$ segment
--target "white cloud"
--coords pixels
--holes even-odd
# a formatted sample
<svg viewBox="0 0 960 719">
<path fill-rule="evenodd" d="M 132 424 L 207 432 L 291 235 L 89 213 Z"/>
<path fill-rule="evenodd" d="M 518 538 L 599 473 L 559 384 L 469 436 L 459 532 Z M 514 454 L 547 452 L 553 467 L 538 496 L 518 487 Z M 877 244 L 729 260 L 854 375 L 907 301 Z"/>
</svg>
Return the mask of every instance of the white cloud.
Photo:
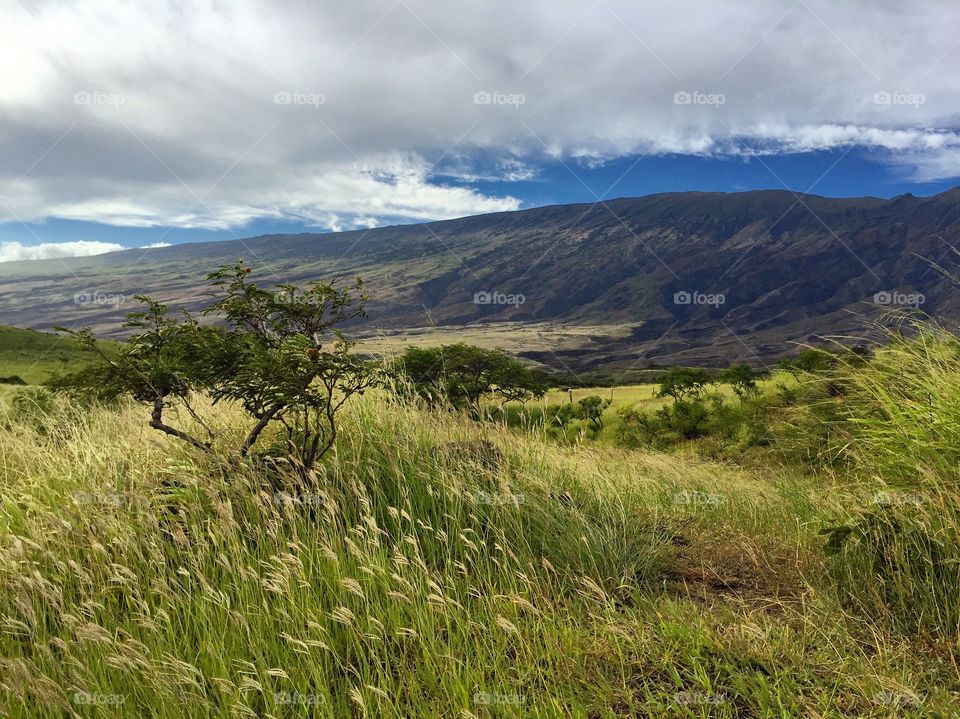
<svg viewBox="0 0 960 719">
<path fill-rule="evenodd" d="M 540 173 L 538 168 L 517 158 L 501 158 L 496 161 L 494 166 L 488 169 L 483 166 L 482 161 L 475 157 L 457 157 L 435 169 L 438 176 L 454 178 L 462 182 L 509 182 L 528 181 L 536 179 Z"/>
<path fill-rule="evenodd" d="M 955 73 L 960 5 L 936 0 L 914 2 L 751 0 L 741 2 L 635 3 L 630 0 L 458 3 L 452 13 L 449 1 L 321 3 L 257 0 L 188 5 L 91 0 L 81 3 L 40 2 L 0 7 L 0 193 L 0 220 L 58 217 L 133 226 L 240 227 L 257 218 L 294 219 L 325 227 L 349 228 L 387 221 L 433 219 L 516 208 L 516 198 L 443 184 L 443 180 L 512 182 L 534 179 L 544 158 L 559 158 L 590 166 L 633 153 L 741 154 L 798 152 L 861 145 L 920 181 L 960 175 L 960 74 Z"/>
<path fill-rule="evenodd" d="M 22 260 L 35 260 L 87 256 L 95 255 L 126 249 L 121 245 L 112 243 L 93 241 L 73 241 L 60 243 L 44 243 L 31 246 L 27 246 L 17 242 L 8 242 L 0 243 L 0 262 L 6 262 Z"/>
</svg>

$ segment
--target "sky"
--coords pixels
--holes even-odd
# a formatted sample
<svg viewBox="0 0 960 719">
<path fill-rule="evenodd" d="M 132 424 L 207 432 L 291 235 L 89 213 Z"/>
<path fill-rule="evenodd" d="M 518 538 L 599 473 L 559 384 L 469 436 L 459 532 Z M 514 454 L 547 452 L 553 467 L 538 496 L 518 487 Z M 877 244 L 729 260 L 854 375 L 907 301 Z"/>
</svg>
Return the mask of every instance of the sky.
<svg viewBox="0 0 960 719">
<path fill-rule="evenodd" d="M 275 232 L 325 232 L 661 192 L 783 189 L 832 196 L 933 194 L 960 184 L 960 5 L 953 0 L 846 0 L 743 0 L 721 4 L 713 0 L 510 0 L 353 0 L 349 3 L 240 0 L 184 2 L 46 1 L 0 4 L 0 261 L 92 254 L 122 248 L 235 238 Z"/>
</svg>

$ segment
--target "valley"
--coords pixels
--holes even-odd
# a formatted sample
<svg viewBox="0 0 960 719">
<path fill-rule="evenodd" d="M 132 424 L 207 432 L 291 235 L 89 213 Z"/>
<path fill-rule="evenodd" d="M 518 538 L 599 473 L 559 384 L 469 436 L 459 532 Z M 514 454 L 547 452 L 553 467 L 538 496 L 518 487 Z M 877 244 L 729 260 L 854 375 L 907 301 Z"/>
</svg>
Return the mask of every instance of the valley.
<svg viewBox="0 0 960 719">
<path fill-rule="evenodd" d="M 326 234 L 279 235 L 113 253 L 86 258 L 0 263 L 0 313 L 3 323 L 45 330 L 58 323 L 115 336 L 137 293 L 195 308 L 204 298 L 202 269 L 243 259 L 277 282 L 362 276 L 373 299 L 366 319 L 351 330 L 380 348 L 436 332 L 438 337 L 469 337 L 482 344 L 510 347 L 529 360 L 560 370 L 583 372 L 599 368 L 616 371 L 678 364 L 720 366 L 743 360 L 759 368 L 827 335 L 857 342 L 866 319 L 891 309 L 910 310 L 910 297 L 922 297 L 919 309 L 946 318 L 960 316 L 960 292 L 948 277 L 958 258 L 952 248 L 960 234 L 960 189 L 929 197 L 831 199 L 779 191 L 662 194 L 589 205 L 554 206 L 438 222 Z M 515 300 L 500 305 L 494 293 Z"/>
</svg>

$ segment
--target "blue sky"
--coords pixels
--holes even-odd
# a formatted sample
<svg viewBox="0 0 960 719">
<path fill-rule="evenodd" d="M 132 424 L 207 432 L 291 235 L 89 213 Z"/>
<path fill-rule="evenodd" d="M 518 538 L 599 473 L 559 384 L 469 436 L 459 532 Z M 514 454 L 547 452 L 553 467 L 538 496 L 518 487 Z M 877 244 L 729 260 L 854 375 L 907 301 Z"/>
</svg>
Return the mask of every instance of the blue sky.
<svg viewBox="0 0 960 719">
<path fill-rule="evenodd" d="M 535 180 L 519 183 L 480 183 L 479 187 L 494 194 L 507 193 L 520 196 L 526 206 L 593 201 L 597 195 L 606 198 L 629 197 L 664 192 L 700 191 L 733 192 L 768 189 L 783 189 L 835 197 L 862 196 L 892 197 L 909 192 L 918 195 L 932 195 L 956 186 L 960 181 L 948 179 L 932 182 L 919 182 L 904 176 L 903 169 L 885 163 L 881 156 L 872 157 L 861 149 L 839 150 L 777 155 L 761 158 L 710 158 L 676 154 L 651 157 L 625 157 L 593 169 L 573 163 L 553 163 L 540 168 L 540 175 Z"/>
<path fill-rule="evenodd" d="M 743 0 L 737 3 L 588 0 L 518 3 L 508 0 L 453 4 L 443 0 L 359 0 L 349 3 L 252 0 L 188 5 L 97 0 L 69 3 L 44 0 L 0 5 L 0 261 L 89 254 L 116 249 L 280 232 L 329 231 L 448 218 L 546 205 L 671 191 L 789 189 L 833 196 L 933 194 L 960 183 L 959 4 L 932 0 L 903 4 L 874 0 Z"/>
<path fill-rule="evenodd" d="M 894 197 L 901 194 L 932 195 L 955 187 L 959 181 L 916 182 L 904 177 L 903 170 L 861 150 L 836 150 L 753 158 L 709 158 L 680 155 L 618 158 L 599 167 L 589 167 L 577 162 L 547 162 L 536 168 L 537 176 L 526 181 L 464 181 L 439 175 L 433 182 L 471 187 L 493 196 L 509 195 L 519 198 L 522 208 L 555 204 L 591 202 L 597 198 L 610 199 L 664 192 L 701 191 L 737 192 L 766 189 L 786 189 L 833 197 L 860 196 Z M 79 240 L 94 240 L 131 247 L 141 247 L 157 243 L 203 242 L 274 233 L 329 232 L 328 226 L 309 222 L 258 220 L 228 229 L 196 229 L 165 226 L 139 228 L 51 218 L 40 223 L 5 223 L 0 226 L 0 242 L 11 241 L 29 245 L 38 243 L 66 243 Z M 415 221 L 408 218 L 384 218 L 384 224 Z"/>
</svg>

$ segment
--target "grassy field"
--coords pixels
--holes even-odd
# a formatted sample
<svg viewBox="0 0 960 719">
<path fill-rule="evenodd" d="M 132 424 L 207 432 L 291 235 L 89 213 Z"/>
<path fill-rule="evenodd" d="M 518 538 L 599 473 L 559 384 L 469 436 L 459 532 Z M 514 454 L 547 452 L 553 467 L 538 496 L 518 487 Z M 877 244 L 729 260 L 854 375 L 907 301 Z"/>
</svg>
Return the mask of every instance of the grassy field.
<svg viewBox="0 0 960 719">
<path fill-rule="evenodd" d="M 577 402 L 587 396 L 596 395 L 612 400 L 611 409 L 615 410 L 616 408 L 625 404 L 639 404 L 652 407 L 658 406 L 664 401 L 656 396 L 657 384 L 640 384 L 638 385 L 627 385 L 612 387 L 595 387 L 573 388 L 566 391 L 559 389 L 554 389 L 547 393 L 544 399 L 546 404 L 559 404 L 572 401 Z"/>
<path fill-rule="evenodd" d="M 893 420 L 851 423 L 856 441 L 837 433 L 823 440 L 823 448 L 854 447 L 842 465 L 817 471 L 777 462 L 749 467 L 593 443 L 565 447 L 536 434 L 406 405 L 377 392 L 358 398 L 346 408 L 339 441 L 311 486 L 201 455 L 146 427 L 147 409 L 131 405 L 85 408 L 59 400 L 44 408 L 0 406 L 0 715 L 12 717 L 779 717 L 956 717 L 960 694 L 960 626 L 949 591 L 958 558 L 948 541 L 955 540 L 960 348 L 941 342 L 892 349 L 875 371 L 850 376 L 849 412 L 868 419 L 886 411 Z M 895 574 L 855 548 L 836 558 L 825 554 L 823 528 L 857 520 L 882 491 L 923 498 L 894 508 L 914 511 L 913 534 L 894 537 Z M 239 409 L 200 407 L 227 447 L 242 433 Z M 492 463 L 431 449 L 481 438 L 495 445 L 502 458 Z M 623 401 L 647 401 L 649 388 L 639 387 L 622 389 Z M 935 575 L 925 560 L 931 539 L 941 540 Z M 906 491 L 905 474 L 924 478 Z"/>
<path fill-rule="evenodd" d="M 499 322 L 488 324 L 454 325 L 387 330 L 363 335 L 360 341 L 360 350 L 379 355 L 390 355 L 401 354 L 408 346 L 429 347 L 456 342 L 465 342 L 479 347 L 503 349 L 512 353 L 533 350 L 581 349 L 589 346 L 597 338 L 628 338 L 633 326 L 629 324 L 597 325 L 579 325 L 564 323 Z"/>
<path fill-rule="evenodd" d="M 671 403 L 672 399 L 657 396 L 659 385 L 649 383 L 604 387 L 553 388 L 540 400 L 531 400 L 521 407 L 517 405 L 512 406 L 515 411 L 543 410 L 560 405 L 578 402 L 586 397 L 597 396 L 612 401 L 601 417 L 602 425 L 598 431 L 589 432 L 591 441 L 599 440 L 611 444 L 615 443 L 621 421 L 618 413 L 623 407 L 650 413 Z M 797 379 L 786 372 L 775 372 L 769 376 L 756 381 L 760 395 L 768 397 L 778 392 L 780 387 L 796 388 Z M 739 402 L 729 385 L 714 384 L 709 387 L 708 394 L 721 397 L 726 401 L 734 403 Z M 575 427 L 569 434 L 573 437 L 579 436 Z"/>
<path fill-rule="evenodd" d="M 88 365 L 91 360 L 90 355 L 78 349 L 71 338 L 12 327 L 0 327 L 0 377 L 20 376 L 27 384 L 39 384 L 59 375 L 76 371 Z M 103 344 L 108 351 L 112 345 L 109 341 Z"/>
</svg>

